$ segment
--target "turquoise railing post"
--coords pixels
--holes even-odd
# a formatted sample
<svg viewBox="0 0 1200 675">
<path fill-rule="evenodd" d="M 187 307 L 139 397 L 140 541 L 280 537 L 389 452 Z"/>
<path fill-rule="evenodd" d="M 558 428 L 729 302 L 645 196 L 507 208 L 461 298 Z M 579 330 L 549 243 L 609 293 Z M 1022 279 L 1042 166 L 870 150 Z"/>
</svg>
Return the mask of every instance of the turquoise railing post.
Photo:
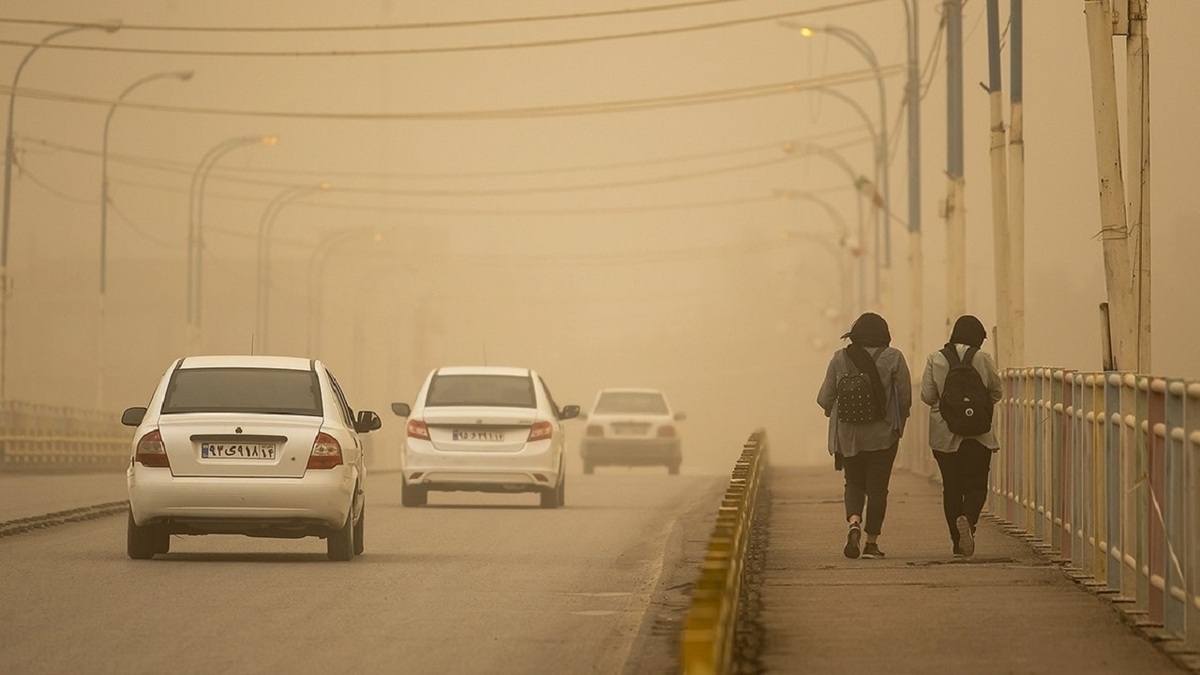
<svg viewBox="0 0 1200 675">
<path fill-rule="evenodd" d="M 1046 543 L 1044 521 L 1047 510 L 1047 501 L 1044 494 L 1045 482 L 1045 470 L 1044 459 L 1046 455 L 1044 432 L 1046 425 L 1044 421 L 1045 411 L 1044 402 L 1043 369 L 1033 369 L 1030 383 L 1032 388 L 1026 419 L 1029 429 L 1027 435 L 1032 442 L 1033 458 L 1033 489 L 1034 503 L 1031 513 L 1033 521 L 1033 533 L 1041 542 Z"/>
<path fill-rule="evenodd" d="M 1143 378 L 1130 388 L 1136 392 L 1136 406 L 1128 411 L 1129 420 L 1126 425 L 1131 436 L 1129 443 L 1130 456 L 1135 460 L 1130 469 L 1130 495 L 1134 500 L 1134 507 L 1131 511 L 1131 525 L 1136 533 L 1134 547 L 1129 552 L 1129 565 L 1133 567 L 1133 575 L 1136 585 L 1136 610 L 1146 613 L 1150 611 L 1150 589 L 1149 575 L 1141 572 L 1147 566 L 1149 518 L 1148 505 L 1151 497 L 1148 482 L 1150 470 L 1149 465 L 1149 446 L 1147 434 L 1143 431 L 1142 422 L 1148 418 L 1149 400 L 1147 381 Z"/>
<path fill-rule="evenodd" d="M 1105 554 L 1105 575 L 1102 579 L 1110 591 L 1126 591 L 1122 585 L 1122 556 L 1126 555 L 1122 538 L 1127 529 L 1122 527 L 1122 503 L 1130 496 L 1124 479 L 1129 475 L 1124 469 L 1122 448 L 1128 448 L 1124 442 L 1126 425 L 1124 399 L 1127 393 L 1123 389 L 1121 372 L 1105 372 L 1104 377 L 1104 529 L 1096 532 L 1105 538 L 1099 547 Z"/>
<path fill-rule="evenodd" d="M 1186 578 L 1187 597 L 1186 642 L 1191 648 L 1200 648 L 1200 493 L 1200 417 L 1200 383 L 1188 383 L 1185 388 L 1183 419 L 1184 430 L 1182 439 L 1185 452 L 1186 482 L 1186 504 L 1185 511 L 1188 515 L 1185 525 L 1188 556 L 1184 567 Z"/>
<path fill-rule="evenodd" d="M 1074 399 L 1074 373 L 1070 371 L 1062 371 L 1061 431 L 1062 437 L 1061 443 L 1062 491 L 1059 509 L 1062 518 L 1061 539 L 1061 559 L 1068 561 L 1074 561 L 1073 555 L 1075 550 L 1073 533 L 1076 526 L 1075 513 L 1075 480 L 1078 473 L 1075 461 L 1078 455 L 1075 448 Z"/>
<path fill-rule="evenodd" d="M 1165 493 L 1166 469 L 1165 447 L 1160 433 L 1165 421 L 1165 381 L 1160 378 L 1142 377 L 1139 384 L 1145 384 L 1147 399 L 1147 415 L 1139 426 L 1140 435 L 1145 438 L 1148 454 L 1148 474 L 1146 538 L 1148 548 L 1144 564 L 1139 558 L 1139 566 L 1145 564 L 1148 568 L 1149 620 L 1158 625 L 1165 625 L 1165 597 L 1166 591 L 1165 554 L 1166 540 L 1164 512 L 1168 506 Z"/>
<path fill-rule="evenodd" d="M 1078 547 L 1076 554 L 1076 566 L 1080 569 L 1091 573 L 1095 571 L 1094 557 L 1091 553 L 1092 549 L 1090 540 L 1094 538 L 1093 529 L 1093 511 L 1092 506 L 1094 490 L 1093 470 L 1094 454 L 1092 450 L 1093 422 L 1091 376 L 1080 373 L 1076 375 L 1075 392 L 1076 436 L 1075 446 L 1077 471 L 1075 483 L 1076 491 L 1074 520 L 1077 526 L 1074 542 Z"/>
<path fill-rule="evenodd" d="M 1165 445 L 1165 501 L 1164 514 L 1165 546 L 1163 552 L 1165 559 L 1165 629 L 1172 636 L 1183 639 L 1186 634 L 1188 584 L 1183 565 L 1192 553 L 1186 534 L 1188 518 L 1187 505 L 1187 482 L 1184 415 L 1185 383 L 1177 378 L 1165 382 L 1166 396 L 1162 439 Z"/>
</svg>

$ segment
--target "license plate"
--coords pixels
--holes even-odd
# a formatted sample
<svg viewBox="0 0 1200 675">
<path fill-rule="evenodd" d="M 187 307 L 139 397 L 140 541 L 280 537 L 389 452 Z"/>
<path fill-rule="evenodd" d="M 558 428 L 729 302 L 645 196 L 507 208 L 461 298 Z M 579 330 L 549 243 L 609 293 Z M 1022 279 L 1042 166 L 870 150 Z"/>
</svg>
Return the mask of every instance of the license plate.
<svg viewBox="0 0 1200 675">
<path fill-rule="evenodd" d="M 259 459 L 272 460 L 276 458 L 276 444 L 272 443 L 201 443 L 201 458 L 212 459 Z"/>
<path fill-rule="evenodd" d="M 503 433 L 498 431 L 484 431 L 461 429 L 454 429 L 452 432 L 452 440 L 459 441 L 474 441 L 499 442 L 505 440 Z"/>
</svg>

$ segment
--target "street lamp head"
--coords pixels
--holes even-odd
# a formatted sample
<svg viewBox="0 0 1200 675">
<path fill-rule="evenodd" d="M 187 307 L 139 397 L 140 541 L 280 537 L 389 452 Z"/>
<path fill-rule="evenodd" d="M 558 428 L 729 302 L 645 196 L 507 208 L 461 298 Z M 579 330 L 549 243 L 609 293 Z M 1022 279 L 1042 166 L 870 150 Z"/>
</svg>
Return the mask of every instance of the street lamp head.
<svg viewBox="0 0 1200 675">
<path fill-rule="evenodd" d="M 194 75 L 194 70 L 188 70 L 186 71 L 177 71 L 173 73 L 173 76 L 183 81 L 189 81 Z"/>
<path fill-rule="evenodd" d="M 113 33 L 118 31 L 122 26 L 122 21 L 118 19 L 95 24 L 95 27 L 103 30 L 108 33 Z"/>
<path fill-rule="evenodd" d="M 279 141 L 279 137 L 272 135 L 262 136 L 260 140 L 261 144 L 265 146 L 270 147 L 275 146 Z"/>
<path fill-rule="evenodd" d="M 817 29 L 810 26 L 786 20 L 780 20 L 778 25 L 798 32 L 802 37 L 809 38 L 814 36 L 817 31 Z"/>
<path fill-rule="evenodd" d="M 332 184 L 326 181 L 322 181 L 318 186 L 320 190 L 325 191 L 332 189 Z"/>
</svg>

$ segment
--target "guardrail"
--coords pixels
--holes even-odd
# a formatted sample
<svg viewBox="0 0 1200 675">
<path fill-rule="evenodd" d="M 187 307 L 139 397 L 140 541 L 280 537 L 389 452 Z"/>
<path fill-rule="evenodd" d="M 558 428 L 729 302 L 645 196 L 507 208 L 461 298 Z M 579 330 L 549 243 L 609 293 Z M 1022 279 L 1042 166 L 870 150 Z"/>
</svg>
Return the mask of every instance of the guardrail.
<svg viewBox="0 0 1200 675">
<path fill-rule="evenodd" d="M 1200 382 L 1123 372 L 1079 372 L 1050 368 L 1023 368 L 1004 371 L 1005 395 L 999 406 L 1002 448 L 993 465 L 989 510 L 1066 565 L 1077 580 L 1115 597 L 1134 617 L 1137 624 L 1164 639 L 1181 641 L 1185 649 L 1200 649 L 1200 484 Z"/>
<path fill-rule="evenodd" d="M 767 467 L 768 444 L 765 430 L 756 430 L 744 445 L 721 503 L 699 576 L 692 590 L 690 607 L 684 619 L 681 650 L 681 671 L 688 675 L 713 675 L 728 672 L 731 662 L 744 563 L 759 491 L 760 478 Z"/>
<path fill-rule="evenodd" d="M 0 471 L 92 471 L 121 469 L 129 460 L 131 434 L 112 413 L 14 401 L 0 401 Z"/>
</svg>

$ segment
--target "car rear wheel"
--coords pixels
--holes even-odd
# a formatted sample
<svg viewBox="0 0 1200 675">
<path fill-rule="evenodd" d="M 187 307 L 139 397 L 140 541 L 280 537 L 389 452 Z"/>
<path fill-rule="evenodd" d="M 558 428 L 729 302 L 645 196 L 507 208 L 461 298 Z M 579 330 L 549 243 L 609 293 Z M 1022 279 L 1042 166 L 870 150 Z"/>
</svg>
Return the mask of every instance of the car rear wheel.
<svg viewBox="0 0 1200 675">
<path fill-rule="evenodd" d="M 680 470 L 680 465 L 678 463 L 674 464 L 668 465 L 668 471 L 670 475 L 675 475 L 679 474 Z"/>
<path fill-rule="evenodd" d="M 330 560 L 339 561 L 346 561 L 353 558 L 355 545 L 352 508 L 343 526 L 334 532 L 330 532 L 326 539 L 327 543 L 327 556 Z"/>
<path fill-rule="evenodd" d="M 565 476 L 560 476 L 558 484 L 555 488 L 546 490 L 540 493 L 540 507 L 546 509 L 550 509 L 559 507 L 565 505 Z"/>
<path fill-rule="evenodd" d="M 364 546 L 365 512 L 366 510 L 364 505 L 359 518 L 353 529 L 354 533 L 354 545 L 353 549 L 355 555 L 361 555 L 364 550 Z"/>
<path fill-rule="evenodd" d="M 169 549 L 169 534 L 151 526 L 137 526 L 130 512 L 127 523 L 127 554 L 130 559 L 151 559 L 156 553 L 167 553 Z"/>
<path fill-rule="evenodd" d="M 401 502 L 403 507 L 418 507 L 426 505 L 428 494 L 427 488 L 421 487 L 411 486 L 406 483 L 402 483 L 401 490 Z"/>
</svg>

